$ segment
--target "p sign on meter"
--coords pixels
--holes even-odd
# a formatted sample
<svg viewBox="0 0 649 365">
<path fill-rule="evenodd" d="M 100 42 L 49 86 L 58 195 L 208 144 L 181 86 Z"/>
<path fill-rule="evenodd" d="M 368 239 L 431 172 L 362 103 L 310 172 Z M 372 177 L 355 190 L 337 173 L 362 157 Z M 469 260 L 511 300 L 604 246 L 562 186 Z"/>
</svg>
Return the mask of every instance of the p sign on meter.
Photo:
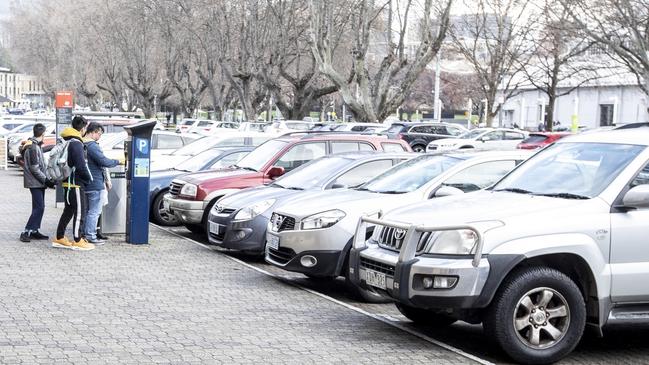
<svg viewBox="0 0 649 365">
<path fill-rule="evenodd" d="M 127 183 L 126 231 L 126 242 L 136 244 L 144 244 L 148 243 L 149 228 L 149 183 L 150 167 L 151 137 L 156 121 L 147 121 L 124 127 L 129 137 L 126 145 L 127 159 L 127 169 L 126 173 Z"/>
</svg>

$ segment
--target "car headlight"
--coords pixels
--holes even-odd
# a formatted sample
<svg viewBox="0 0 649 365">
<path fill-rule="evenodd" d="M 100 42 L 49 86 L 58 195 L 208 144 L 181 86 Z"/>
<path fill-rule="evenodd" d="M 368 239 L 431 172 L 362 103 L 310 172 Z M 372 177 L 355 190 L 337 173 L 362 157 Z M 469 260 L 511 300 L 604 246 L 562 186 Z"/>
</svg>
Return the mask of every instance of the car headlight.
<svg viewBox="0 0 649 365">
<path fill-rule="evenodd" d="M 438 232 L 426 252 L 433 254 L 455 254 L 457 255 L 470 254 L 474 248 L 477 242 L 477 236 L 474 231 L 466 229 L 456 230 Z"/>
<path fill-rule="evenodd" d="M 303 230 L 316 229 L 326 228 L 330 227 L 334 225 L 347 215 L 341 210 L 335 209 L 312 215 L 307 217 L 303 219 L 301 223 L 301 227 Z"/>
<path fill-rule="evenodd" d="M 196 185 L 187 183 L 188 184 L 183 185 L 183 186 L 180 192 L 180 195 L 192 197 L 195 197 L 197 193 L 197 187 Z"/>
<path fill-rule="evenodd" d="M 478 242 L 478 236 L 473 230 L 467 229 L 462 229 L 458 230 L 442 231 L 435 233 L 431 240 L 431 242 L 426 250 L 427 253 L 436 254 L 467 255 L 473 253 Z M 475 223 L 472 225 L 483 234 L 495 228 L 501 227 L 505 224 L 500 221 L 484 221 Z"/>
<path fill-rule="evenodd" d="M 264 201 L 257 203 L 253 205 L 242 208 L 235 216 L 234 220 L 249 220 L 261 214 L 267 210 L 275 203 L 276 199 L 269 199 Z"/>
</svg>

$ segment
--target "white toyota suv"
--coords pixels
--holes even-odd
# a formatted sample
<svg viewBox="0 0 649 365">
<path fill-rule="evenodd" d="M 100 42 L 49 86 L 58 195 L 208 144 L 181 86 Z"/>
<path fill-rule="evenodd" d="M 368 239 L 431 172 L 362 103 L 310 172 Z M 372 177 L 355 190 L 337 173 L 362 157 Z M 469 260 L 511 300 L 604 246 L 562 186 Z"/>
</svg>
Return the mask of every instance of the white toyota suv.
<svg viewBox="0 0 649 365">
<path fill-rule="evenodd" d="M 421 203 L 391 211 L 381 218 L 360 218 L 350 256 L 350 279 L 357 284 L 393 299 L 402 313 L 413 321 L 437 325 L 447 325 L 459 319 L 472 323 L 482 322 L 488 336 L 496 340 L 506 353 L 518 362 L 540 364 L 557 361 L 572 351 L 579 341 L 587 324 L 599 331 L 606 325 L 649 322 L 649 190 L 649 129 L 580 135 L 556 142 L 524 162 L 490 189 Z M 375 225 L 373 236 L 366 241 L 362 238 L 367 225 Z"/>
</svg>

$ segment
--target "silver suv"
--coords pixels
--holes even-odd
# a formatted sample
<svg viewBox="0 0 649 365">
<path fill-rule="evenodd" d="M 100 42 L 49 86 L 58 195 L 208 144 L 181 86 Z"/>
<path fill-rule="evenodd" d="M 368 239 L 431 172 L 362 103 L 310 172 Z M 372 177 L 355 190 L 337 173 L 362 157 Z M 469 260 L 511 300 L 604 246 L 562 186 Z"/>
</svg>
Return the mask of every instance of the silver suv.
<svg viewBox="0 0 649 365">
<path fill-rule="evenodd" d="M 518 362 L 540 364 L 557 361 L 572 351 L 579 341 L 587 324 L 600 331 L 606 325 L 648 322 L 649 316 L 649 254 L 649 148 L 649 129 L 597 133 L 566 138 L 548 147 L 523 163 L 490 189 L 463 195 L 428 201 L 391 211 L 381 218 L 361 218 L 350 255 L 350 279 L 357 284 L 395 300 L 400 311 L 411 320 L 441 326 L 459 320 L 483 324 L 488 336 L 495 339 L 507 354 Z M 367 225 L 376 225 L 372 237 L 366 241 L 362 238 Z"/>
</svg>

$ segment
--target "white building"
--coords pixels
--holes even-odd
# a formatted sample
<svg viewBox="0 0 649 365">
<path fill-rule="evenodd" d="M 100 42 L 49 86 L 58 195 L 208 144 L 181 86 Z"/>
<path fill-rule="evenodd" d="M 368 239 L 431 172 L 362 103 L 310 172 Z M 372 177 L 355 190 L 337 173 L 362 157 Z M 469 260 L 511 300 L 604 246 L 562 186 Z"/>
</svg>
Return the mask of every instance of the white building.
<svg viewBox="0 0 649 365">
<path fill-rule="evenodd" d="M 34 109 L 45 106 L 48 98 L 43 89 L 40 79 L 36 76 L 11 72 L 10 69 L 0 67 L 0 96 L 4 96 L 12 101 L 4 106 L 13 107 L 22 107 L 28 109 Z"/>
<path fill-rule="evenodd" d="M 554 108 L 553 119 L 561 123 L 561 126 L 571 127 L 573 115 L 577 115 L 578 125 L 591 128 L 635 122 L 645 122 L 649 121 L 647 96 L 638 86 L 636 77 L 629 72 L 619 69 L 603 69 L 599 71 L 601 78 L 585 83 L 568 94 L 557 98 Z M 530 85 L 518 87 L 518 94 L 505 101 L 502 106 L 500 114 L 493 124 L 509 125 L 518 124 L 521 128 L 534 129 L 543 121 L 548 107 L 548 98 L 546 94 Z M 559 84 L 558 95 L 563 94 L 575 86 L 578 81 L 573 78 Z M 499 101 L 503 100 L 501 94 Z"/>
</svg>

